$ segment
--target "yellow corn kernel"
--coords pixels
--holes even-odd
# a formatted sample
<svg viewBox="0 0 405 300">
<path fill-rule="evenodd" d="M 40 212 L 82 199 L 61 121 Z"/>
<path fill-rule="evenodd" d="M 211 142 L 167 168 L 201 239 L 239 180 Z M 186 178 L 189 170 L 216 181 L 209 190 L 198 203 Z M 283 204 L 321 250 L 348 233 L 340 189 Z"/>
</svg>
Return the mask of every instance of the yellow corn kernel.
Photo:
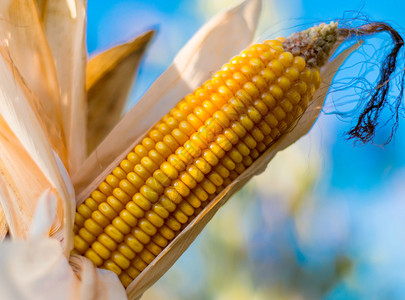
<svg viewBox="0 0 405 300">
<path fill-rule="evenodd" d="M 142 145 L 148 150 L 152 150 L 154 148 L 155 144 L 154 140 L 148 137 L 145 137 L 142 141 Z"/>
<path fill-rule="evenodd" d="M 166 247 L 168 244 L 168 240 L 165 238 L 159 233 L 157 233 L 152 239 L 154 243 L 155 243 L 162 248 Z"/>
<path fill-rule="evenodd" d="M 99 226 L 93 219 L 89 218 L 84 223 L 84 228 L 88 230 L 88 232 L 89 232 L 95 236 L 96 236 L 100 235 L 103 231 L 102 227 Z"/>
<path fill-rule="evenodd" d="M 182 199 L 182 197 L 175 188 L 169 187 L 165 189 L 164 194 L 169 201 L 176 204 L 180 203 Z"/>
<path fill-rule="evenodd" d="M 163 226 L 159 229 L 159 233 L 165 238 L 168 240 L 172 240 L 175 236 L 175 232 L 165 225 Z"/>
<path fill-rule="evenodd" d="M 149 210 L 151 206 L 151 204 L 148 199 L 143 196 L 144 195 L 140 193 L 136 193 L 133 197 L 132 201 L 139 207 L 145 211 L 145 210 Z"/>
<path fill-rule="evenodd" d="M 99 203 L 95 201 L 95 200 L 91 198 L 87 198 L 85 201 L 86 206 L 93 211 L 97 209 Z"/>
<path fill-rule="evenodd" d="M 86 219 L 90 217 L 92 212 L 92 211 L 86 204 L 82 204 L 77 208 L 77 212 Z"/>
<path fill-rule="evenodd" d="M 142 271 L 147 267 L 147 264 L 140 258 L 142 257 L 137 257 L 133 260 L 132 264 L 134 268 L 141 272 Z"/>
<path fill-rule="evenodd" d="M 91 216 L 92 219 L 103 228 L 109 224 L 109 219 L 104 216 L 101 212 L 96 210 L 96 211 L 93 212 Z"/>
<path fill-rule="evenodd" d="M 192 216 L 194 213 L 194 208 L 186 201 L 182 201 L 184 202 L 180 203 L 179 207 L 182 212 L 188 216 Z"/>
<path fill-rule="evenodd" d="M 117 198 L 113 196 L 109 196 L 106 201 L 110 206 L 116 213 L 122 210 L 124 207 L 123 203 L 117 199 Z"/>
<path fill-rule="evenodd" d="M 143 244 L 146 245 L 150 240 L 150 236 L 149 236 L 143 231 L 137 227 L 135 227 L 131 232 L 135 238 Z"/>
<path fill-rule="evenodd" d="M 204 174 L 208 174 L 211 170 L 211 166 L 210 165 L 206 160 L 201 157 L 201 158 L 198 159 L 194 161 L 194 165 Z"/>
<path fill-rule="evenodd" d="M 138 223 L 138 227 L 145 233 L 150 236 L 152 236 L 157 233 L 157 228 L 150 222 L 146 219 L 140 219 Z"/>
<path fill-rule="evenodd" d="M 123 255 L 119 252 L 116 251 L 111 254 L 111 260 L 117 264 L 121 269 L 125 269 L 129 267 L 130 265 L 130 261 Z"/>
<path fill-rule="evenodd" d="M 167 218 L 169 215 L 168 209 L 167 211 L 165 208 L 161 205 L 163 204 L 158 203 L 156 205 L 155 203 L 153 207 L 152 208 L 153 212 L 154 212 L 159 215 L 159 216 L 163 218 Z"/>
<path fill-rule="evenodd" d="M 89 259 L 98 267 L 99 267 L 103 264 L 103 260 L 102 259 L 94 250 L 90 249 L 88 249 L 85 253 L 84 255 Z"/>
<path fill-rule="evenodd" d="M 111 252 L 101 243 L 97 241 L 92 244 L 92 248 L 100 257 L 104 259 L 108 259 L 111 255 Z"/>
<path fill-rule="evenodd" d="M 157 201 L 159 199 L 159 195 L 155 190 L 150 187 L 146 185 L 145 185 L 140 188 L 140 192 L 149 202 L 153 203 Z"/>
<path fill-rule="evenodd" d="M 171 216 L 167 218 L 166 223 L 167 226 L 174 231 L 176 231 L 180 230 L 181 226 L 181 224 L 173 217 Z"/>
<path fill-rule="evenodd" d="M 120 275 L 122 273 L 122 269 L 114 262 L 111 260 L 107 260 L 104 264 L 104 268 L 113 272 L 117 274 L 118 275 Z"/>
<path fill-rule="evenodd" d="M 85 228 L 80 228 L 78 235 L 85 241 L 89 244 L 93 243 L 96 239 L 96 235 L 95 235 L 90 232 Z"/>
<path fill-rule="evenodd" d="M 141 164 L 137 164 L 134 168 L 134 172 L 139 175 L 142 179 L 144 181 L 152 174 Z"/>
<path fill-rule="evenodd" d="M 113 194 L 116 198 L 118 200 L 123 204 L 126 204 L 131 198 L 120 188 L 116 188 L 113 190 Z"/>
<path fill-rule="evenodd" d="M 78 235 L 75 235 L 74 238 L 74 247 L 78 252 L 82 254 L 89 248 L 89 244 L 83 239 Z"/>
<path fill-rule="evenodd" d="M 118 187 L 120 180 L 114 175 L 111 174 L 106 177 L 106 181 L 110 186 L 114 188 L 117 187 Z"/>
<path fill-rule="evenodd" d="M 141 209 L 135 202 L 131 201 L 129 202 L 128 202 L 126 206 L 126 210 L 132 214 L 135 218 L 141 218 L 144 214 L 144 210 Z"/>
<path fill-rule="evenodd" d="M 174 217 L 179 223 L 184 224 L 188 221 L 188 216 L 185 214 L 180 210 L 176 210 L 173 214 Z"/>
<path fill-rule="evenodd" d="M 157 214 L 151 211 L 150 211 L 146 213 L 145 217 L 148 221 L 154 225 L 154 226 L 159 227 L 163 226 L 164 222 L 164 219 Z"/>
<path fill-rule="evenodd" d="M 98 190 L 96 190 L 91 193 L 92 200 L 93 199 L 98 203 L 100 204 L 101 203 L 106 200 L 106 196 Z"/>
<path fill-rule="evenodd" d="M 149 250 L 145 249 L 139 254 L 141 258 L 145 263 L 149 264 L 153 261 L 155 257 Z"/>
<path fill-rule="evenodd" d="M 173 154 L 167 158 L 167 162 L 171 164 L 178 172 L 180 172 L 184 170 L 186 166 L 183 162 L 177 155 Z"/>
<path fill-rule="evenodd" d="M 217 165 L 214 169 L 222 178 L 227 178 L 229 175 L 229 170 L 221 163 Z"/>
<path fill-rule="evenodd" d="M 112 222 L 112 225 L 117 229 L 124 234 L 126 234 L 130 232 L 131 228 L 122 218 L 118 216 L 119 217 L 114 218 Z"/>
<path fill-rule="evenodd" d="M 113 240 L 107 235 L 104 233 L 102 233 L 102 234 L 98 236 L 97 240 L 107 248 L 111 251 L 114 251 L 117 247 L 117 243 Z"/>
<path fill-rule="evenodd" d="M 209 180 L 208 179 L 204 179 L 201 183 L 202 188 L 209 194 L 214 194 L 216 190 L 216 188 L 214 184 Z"/>
<path fill-rule="evenodd" d="M 196 196 L 197 196 L 200 201 L 206 201 L 208 199 L 208 195 L 206 191 L 205 190 L 204 188 L 203 190 L 202 184 L 198 186 L 193 190 L 193 191 Z"/>
<path fill-rule="evenodd" d="M 134 251 L 132 251 L 130 247 L 124 243 L 122 243 L 118 246 L 117 251 L 126 257 L 127 259 L 132 260 L 135 256 L 136 255 Z"/>
<path fill-rule="evenodd" d="M 167 211 L 172 212 L 175 210 L 176 206 L 174 202 L 165 196 L 162 196 L 159 201 L 160 203 Z"/>
<path fill-rule="evenodd" d="M 129 268 L 124 271 L 133 279 L 135 279 L 140 273 L 140 271 L 139 271 L 135 268 L 132 266 L 129 267 Z"/>
<path fill-rule="evenodd" d="M 130 226 L 133 227 L 137 224 L 137 218 L 133 215 L 126 209 L 125 209 L 121 211 L 119 215 L 122 219 L 126 223 Z"/>
<path fill-rule="evenodd" d="M 122 233 L 116 228 L 112 225 L 108 225 L 104 230 L 105 233 L 115 241 L 119 243 L 123 241 L 124 237 Z"/>
<path fill-rule="evenodd" d="M 119 278 L 122 283 L 124 287 L 128 287 L 132 281 L 134 279 L 132 278 L 124 271 L 122 271 L 122 272 L 119 276 Z"/>
<path fill-rule="evenodd" d="M 127 245 L 136 253 L 138 253 L 142 251 L 144 247 L 142 243 L 136 238 L 132 235 L 130 234 L 125 237 L 125 245 Z"/>
</svg>

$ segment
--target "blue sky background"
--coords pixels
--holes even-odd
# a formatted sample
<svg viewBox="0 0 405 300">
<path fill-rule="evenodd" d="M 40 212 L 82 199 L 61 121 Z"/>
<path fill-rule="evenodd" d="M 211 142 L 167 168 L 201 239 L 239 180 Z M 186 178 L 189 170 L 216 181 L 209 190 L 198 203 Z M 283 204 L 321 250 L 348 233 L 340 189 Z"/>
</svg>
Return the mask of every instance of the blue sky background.
<svg viewBox="0 0 405 300">
<path fill-rule="evenodd" d="M 223 208 L 209 226 L 173 268 L 145 298 L 156 299 L 191 299 L 225 299 L 234 299 L 233 292 L 243 299 L 244 293 L 257 299 L 405 299 L 405 155 L 405 125 L 402 119 L 395 139 L 388 146 L 368 145 L 354 148 L 353 143 L 344 139 L 344 134 L 350 127 L 350 120 L 327 114 L 321 116 L 310 134 L 283 156 L 278 157 L 275 166 L 253 181 Z M 200 26 L 221 9 L 229 6 L 237 1 L 192 0 L 176 1 L 126 1 L 88 0 L 88 50 L 91 55 L 152 28 L 157 29 L 157 33 L 139 73 L 131 99 L 131 104 L 135 103 L 153 81 L 166 69 L 177 52 Z M 257 35 L 264 38 L 290 34 L 297 28 L 323 21 L 365 15 L 373 20 L 390 22 L 399 32 L 404 33 L 405 23 L 405 1 L 396 0 L 378 1 L 355 0 L 349 1 L 310 1 L 287 0 L 277 1 L 271 6 L 269 1 L 264 1 L 263 13 Z M 351 66 L 366 60 L 382 61 L 374 52 L 374 48 L 388 46 L 390 41 L 387 35 L 381 34 L 367 40 L 364 47 L 344 64 L 346 70 L 339 73 L 335 82 L 344 84 L 346 79 L 358 76 L 361 70 Z M 332 112 L 335 104 L 340 112 L 352 108 L 344 104 L 359 97 L 354 89 L 334 93 L 326 102 L 326 112 Z M 215 274 L 230 275 L 216 269 L 216 264 L 232 272 L 233 279 L 223 283 Z M 387 125 L 378 132 L 377 141 L 383 141 L 390 129 Z M 375 68 L 366 72 L 367 79 L 372 80 L 378 75 Z M 283 173 L 282 180 L 276 181 L 273 176 L 279 172 Z M 302 190 L 298 189 L 305 181 L 309 182 Z M 291 189 L 300 191 L 297 195 L 291 195 Z M 224 231 L 225 235 L 216 234 L 216 229 Z M 256 200 L 246 204 L 251 197 Z M 207 252 L 207 242 L 212 244 Z M 400 63 L 404 67 L 404 61 L 402 56 Z M 276 21 L 271 13 L 279 17 Z M 225 229 L 233 224 L 237 227 Z M 269 181 L 274 183 L 273 190 Z"/>
</svg>

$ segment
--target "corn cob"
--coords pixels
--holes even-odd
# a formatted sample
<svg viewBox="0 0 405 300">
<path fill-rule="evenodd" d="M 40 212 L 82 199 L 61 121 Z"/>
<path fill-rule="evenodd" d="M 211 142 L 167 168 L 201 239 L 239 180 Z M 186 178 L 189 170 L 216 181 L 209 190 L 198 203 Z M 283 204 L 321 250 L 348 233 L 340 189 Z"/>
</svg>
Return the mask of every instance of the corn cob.
<svg viewBox="0 0 405 300">
<path fill-rule="evenodd" d="M 252 46 L 234 58 L 201 87 L 183 99 L 148 132 L 142 140 L 77 209 L 74 228 L 74 253 L 86 256 L 98 267 L 108 269 L 116 273 L 126 288 L 203 208 L 292 127 L 307 108 L 321 81 L 319 70 L 339 36 L 336 22 L 327 25 L 322 24 L 285 39 L 270 40 Z"/>
<path fill-rule="evenodd" d="M 256 44 L 235 57 L 200 88 L 184 98 L 147 133 L 143 139 L 105 179 L 77 209 L 75 221 L 74 253 L 85 255 L 98 267 L 109 269 L 118 275 L 124 286 L 128 286 L 199 211 L 205 205 L 234 180 L 294 124 L 307 107 L 315 91 L 320 86 L 319 64 L 313 63 L 314 53 L 302 54 L 299 50 L 287 51 L 284 47 L 289 47 L 289 40 L 279 39 Z M 336 41 L 336 24 L 331 24 L 313 31 L 322 40 Z"/>
</svg>

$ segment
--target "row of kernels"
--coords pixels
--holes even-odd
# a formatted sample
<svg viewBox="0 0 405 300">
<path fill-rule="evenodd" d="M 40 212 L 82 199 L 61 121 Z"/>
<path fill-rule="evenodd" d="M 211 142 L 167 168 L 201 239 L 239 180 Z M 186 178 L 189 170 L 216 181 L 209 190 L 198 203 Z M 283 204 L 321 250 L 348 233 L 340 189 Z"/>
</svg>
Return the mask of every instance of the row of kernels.
<svg viewBox="0 0 405 300">
<path fill-rule="evenodd" d="M 210 177 L 206 178 L 202 184 L 204 190 L 210 194 L 213 193 L 213 188 L 216 184 L 216 186 L 221 185 L 223 181 L 221 177 L 228 176 L 230 172 L 224 172 L 225 167 L 222 165 L 222 172 L 220 167 L 218 170 L 222 173 L 220 176 L 217 172 L 213 172 Z M 248 155 L 250 151 L 248 147 L 241 142 L 237 145 L 239 146 L 238 150 L 242 152 L 242 154 L 236 150 L 230 153 L 231 157 L 233 153 L 233 158 L 236 162 L 240 162 L 242 159 L 242 157 Z M 170 199 L 175 202 L 180 201 L 175 199 L 182 199 L 182 197 L 186 197 L 189 192 L 187 194 L 179 195 L 180 193 L 178 189 L 177 193 L 171 188 L 171 193 L 165 195 Z M 199 170 L 207 173 L 211 171 L 211 167 L 204 160 L 200 159 L 197 165 Z M 246 139 L 252 148 L 255 146 L 255 143 L 252 147 L 251 136 L 250 139 Z M 180 221 L 180 216 L 178 221 L 182 222 L 182 219 L 184 219 L 184 215 L 178 214 L 182 216 Z M 169 213 L 165 213 L 162 217 L 167 217 Z M 201 173 L 201 179 L 205 176 Z M 174 199 L 173 195 L 173 194 L 177 196 Z M 215 181 L 215 184 L 211 183 Z M 204 167 L 201 166 L 202 163 Z M 185 182 L 188 183 L 188 181 Z"/>
<path fill-rule="evenodd" d="M 177 226 L 174 228 L 178 230 L 182 228 L 181 225 L 188 223 L 190 218 L 194 216 L 195 210 L 193 206 L 189 204 L 187 198 L 179 204 L 178 207 L 173 214 L 174 218 L 169 221 L 169 226 Z M 217 172 L 213 171 L 206 177 L 211 180 L 205 182 L 215 182 L 212 188 L 207 188 L 211 195 L 219 193 L 218 191 L 223 189 L 223 184 L 229 185 L 231 181 L 227 180 L 226 183 L 224 180 L 228 178 L 222 178 L 221 176 L 229 175 L 229 173 L 220 175 Z M 245 165 L 248 157 L 250 160 L 247 166 L 237 162 L 235 171 L 240 174 L 247 167 L 252 163 L 252 160 L 249 156 L 250 150 L 242 151 L 241 155 L 245 161 Z M 153 260 L 156 255 L 162 250 L 159 247 L 159 251 L 155 253 L 149 251 L 141 256 L 141 260 L 146 264 L 141 264 L 141 270 L 147 264 L 143 259 L 149 260 L 148 264 Z M 163 238 L 163 242 L 162 247 L 166 246 L 169 240 Z M 198 202 L 198 207 L 201 207 L 201 202 Z M 131 282 L 128 279 L 123 284 Z M 217 188 L 221 186 L 221 189 Z M 134 280 L 136 276 L 133 278 Z M 138 262 L 139 265 L 139 259 Z"/>
<path fill-rule="evenodd" d="M 148 168 L 148 167 L 151 162 L 149 162 L 149 164 L 139 164 L 135 166 L 135 172 L 142 177 L 143 180 L 149 175 L 151 175 L 146 172 L 148 171 L 152 171 L 151 169 L 157 165 L 153 165 L 152 167 Z M 178 176 L 177 175 L 177 174 L 172 166 L 168 164 L 166 164 L 164 169 L 166 175 L 168 175 L 173 179 Z M 141 147 L 144 146 L 149 146 L 151 149 L 153 145 L 153 141 L 150 139 L 142 146 L 138 145 L 136 148 L 136 154 L 145 154 L 141 152 L 147 152 L 145 151 L 141 151 L 145 148 Z M 153 193 L 153 189 L 149 189 L 148 192 L 143 193 L 143 195 L 149 200 L 153 202 L 157 200 L 157 194 Z M 87 223 L 91 223 L 91 226 L 89 226 L 92 232 L 93 233 L 100 231 L 101 228 L 95 224 L 93 224 L 95 223 L 90 221 Z M 135 218 L 131 218 L 130 214 L 131 213 L 127 214 L 127 218 L 128 218 L 133 221 L 134 225 L 136 223 Z M 115 207 L 119 210 L 123 209 L 116 200 Z M 120 224 L 125 224 L 120 217 L 116 217 L 115 221 L 116 220 L 118 220 Z M 136 174 L 132 173 L 129 179 L 136 177 Z M 127 196 L 125 193 L 120 190 L 119 189 L 121 195 Z M 103 222 L 103 226 L 107 225 L 108 223 L 107 222 Z M 179 161 L 178 161 L 173 165 L 178 166 Z M 117 180 L 116 179 L 115 185 L 119 184 Z M 147 189 L 144 185 L 142 188 Z M 201 164 L 198 165 L 201 169 Z M 125 183 L 129 184 L 128 180 Z M 132 192 L 136 191 L 133 188 Z M 142 182 L 142 180 L 139 180 L 139 182 Z M 150 149 L 146 149 L 147 150 L 152 150 Z M 130 181 L 134 182 L 134 180 Z M 128 200 L 130 199 L 126 199 L 124 200 Z M 174 157 L 176 156 L 171 156 Z M 144 170 L 147 169 L 149 170 Z M 138 195 L 139 197 L 139 192 Z"/>
<path fill-rule="evenodd" d="M 127 181 L 124 176 L 133 171 L 135 166 L 135 172 L 140 176 L 144 177 L 147 172 L 158 166 L 153 162 L 159 158 L 159 154 L 153 150 L 156 142 L 152 139 L 147 137 L 142 140 L 142 143 L 136 146 L 133 152 L 128 153 L 128 160 L 124 160 L 120 163 L 120 167 L 115 168 L 111 174 L 107 176 L 106 181 L 99 185 L 99 189 L 94 192 L 100 194 L 93 197 L 94 191 L 92 197 L 87 199 L 86 202 L 80 205 L 77 210 L 76 219 L 76 232 L 84 225 L 84 220 L 91 217 L 92 212 L 97 208 L 94 204 L 95 202 L 99 204 L 106 200 L 105 197 L 100 197 L 100 195 L 106 196 L 111 196 L 111 194 L 117 193 L 124 198 L 126 198 L 130 195 L 135 192 L 134 186 Z M 149 150 L 152 157 L 152 158 L 147 157 Z M 169 138 L 169 142 L 174 143 Z M 134 165 L 139 162 L 141 164 Z M 94 200 L 93 198 L 94 198 L 99 201 Z"/>
<path fill-rule="evenodd" d="M 128 177 L 129 181 L 125 179 L 120 181 L 115 175 L 109 175 L 106 180 L 114 189 L 124 198 L 128 198 L 128 196 L 125 192 L 130 195 L 136 192 L 135 187 L 147 189 L 145 186 L 140 186 L 148 175 L 158 167 L 154 162 L 160 158 L 160 162 L 165 158 L 159 154 L 169 154 L 171 152 L 164 143 L 156 145 L 160 153 L 156 152 L 153 148 L 155 144 L 152 138 L 145 138 L 141 144 L 135 147 L 135 151 L 130 153 L 127 157 L 131 160 L 124 160 L 121 164 L 125 170 L 130 173 Z M 165 142 L 169 145 L 172 150 L 179 146 L 175 142 L 168 134 L 164 138 Z M 173 129 L 173 135 L 178 139 L 183 138 L 178 142 L 184 142 L 184 135 L 182 136 L 179 130 Z M 79 211 L 85 211 L 85 218 L 89 218 L 90 216 L 90 210 L 86 206 L 81 208 Z M 149 150 L 149 155 L 152 158 L 146 157 L 140 158 L 140 156 L 147 155 Z M 169 122 L 169 126 L 173 128 L 176 124 Z M 105 191 L 108 185 L 104 182 L 103 186 Z M 174 119 L 169 117 L 165 119 L 167 122 Z M 133 166 L 134 163 L 139 162 L 140 159 L 141 164 Z M 78 216 L 79 221 L 85 219 Z M 187 127 L 186 125 L 183 121 L 183 127 Z M 135 172 L 129 172 L 134 168 Z M 150 197 L 153 193 L 147 193 Z M 155 131 L 155 139 L 157 135 Z M 129 199 L 125 199 L 126 203 Z M 111 190 L 106 191 L 111 193 Z M 115 201 L 117 205 L 120 205 Z"/>
<path fill-rule="evenodd" d="M 119 180 L 125 179 L 127 173 L 131 172 L 135 164 L 142 163 L 151 170 L 154 167 L 153 162 L 159 163 L 162 158 L 161 154 L 168 154 L 167 146 L 161 144 L 157 145 L 157 153 L 153 148 L 155 144 L 163 140 L 167 143 L 169 148 L 176 148 L 177 146 L 174 140 L 169 136 L 165 137 L 166 134 L 172 133 L 171 129 L 175 130 L 174 131 L 173 137 L 181 142 L 184 137 L 176 128 L 179 124 L 192 109 L 192 105 L 183 100 L 175 107 L 177 108 L 171 110 L 169 114 L 165 115 L 160 122 L 155 125 L 156 129 L 152 129 L 148 134 L 149 137 L 144 138 L 140 144 L 131 152 L 127 156 L 128 160 L 124 160 L 120 164 L 122 168 L 118 167 L 106 178 L 107 182 L 103 182 L 96 191 L 105 196 L 108 196 L 112 194 L 113 188 L 117 188 L 119 184 Z M 91 212 L 95 210 L 95 207 L 90 208 L 86 202 L 78 208 L 78 212 L 75 219 L 75 231 L 78 231 L 84 225 L 84 220 L 90 217 Z M 186 132 L 189 128 L 188 124 L 183 121 L 182 125 Z M 128 183 L 126 186 L 130 190 L 126 190 L 129 194 L 134 191 Z M 142 160 L 148 153 L 150 150 L 150 160 L 146 159 Z M 99 201 L 95 200 L 100 203 L 106 200 L 104 199 Z M 143 168 L 139 168 L 142 174 Z"/>
<path fill-rule="evenodd" d="M 194 208 L 188 203 L 186 197 L 186 201 L 181 202 L 177 210 L 176 210 L 173 215 L 175 217 L 168 220 L 168 226 L 175 230 L 180 230 L 181 224 L 185 224 L 188 220 L 188 217 L 192 215 Z M 214 171 L 206 178 L 209 180 L 205 180 L 202 185 L 205 191 L 211 194 L 215 193 L 216 186 L 222 185 L 223 181 L 222 177 L 218 173 Z M 155 223 L 158 221 L 161 223 L 161 218 L 154 214 L 154 222 L 152 218 L 148 220 L 151 221 L 146 227 L 142 228 L 144 232 L 145 231 L 150 235 L 154 235 L 157 229 L 152 227 L 155 225 L 159 225 Z M 198 207 L 202 201 L 198 201 Z M 224 176 L 229 175 L 229 171 L 226 175 L 222 174 Z M 149 242 L 148 238 L 145 242 Z M 244 152 L 245 155 L 249 153 Z"/>
<path fill-rule="evenodd" d="M 116 257 L 113 265 L 110 260 L 108 264 L 104 264 L 104 267 L 117 273 L 122 283 L 126 287 L 154 260 L 156 256 L 160 254 L 170 241 L 174 239 L 177 235 L 173 230 L 170 235 L 158 233 L 154 235 L 150 241 L 146 244 L 144 249 L 139 253 L 136 256 L 131 262 L 124 257 Z M 178 233 L 185 226 L 188 221 L 196 216 L 202 209 L 194 209 L 184 204 L 178 207 L 180 208 L 174 214 L 181 222 L 177 222 L 170 220 L 175 224 Z M 217 194 L 224 188 L 221 186 L 216 191 Z M 120 268 L 128 266 L 128 262 L 130 266 L 126 269 Z M 210 201 L 206 201 L 207 204 Z"/>
</svg>

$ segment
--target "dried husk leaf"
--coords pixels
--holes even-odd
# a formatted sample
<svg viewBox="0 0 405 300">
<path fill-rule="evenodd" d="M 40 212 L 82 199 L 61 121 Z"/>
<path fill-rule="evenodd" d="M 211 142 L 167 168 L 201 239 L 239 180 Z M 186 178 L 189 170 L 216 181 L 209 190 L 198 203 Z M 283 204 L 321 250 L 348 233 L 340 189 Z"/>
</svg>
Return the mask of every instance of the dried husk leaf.
<svg viewBox="0 0 405 300">
<path fill-rule="evenodd" d="M 8 232 L 8 227 L 7 222 L 4 211 L 1 205 L 1 201 L 2 202 L 0 199 L 0 242 L 3 241 L 6 236 Z"/>
<path fill-rule="evenodd" d="M 54 59 L 60 91 L 61 108 L 63 127 L 67 147 L 68 161 L 67 168 L 72 175 L 85 159 L 87 153 L 86 148 L 86 136 L 87 104 L 85 94 L 85 71 L 87 60 L 85 37 L 86 5 L 86 0 L 53 0 L 51 1 L 41 1 L 42 13 L 42 20 L 46 36 Z"/>
<path fill-rule="evenodd" d="M 36 96 L 29 90 L 7 54 L 7 50 L 0 44 L 0 78 L 2 78 L 2 83 L 0 97 L 0 115 L 4 121 L 4 129 L 6 123 L 10 132 L 21 144 L 21 148 L 29 155 L 25 156 L 21 150 L 21 156 L 15 155 L 9 157 L 11 161 L 6 163 L 4 174 L 15 172 L 20 172 L 19 174 L 13 175 L 11 179 L 17 183 L 12 194 L 21 194 L 26 187 L 29 176 L 36 177 L 38 172 L 31 172 L 34 167 L 31 170 L 27 167 L 31 164 L 30 159 L 38 167 L 39 171 L 48 182 L 47 187 L 51 186 L 55 188 L 59 202 L 58 205 L 63 208 L 63 220 L 58 220 L 60 224 L 64 224 L 64 234 L 62 231 L 63 227 L 54 228 L 54 235 L 64 241 L 66 255 L 68 255 L 72 245 L 72 232 L 74 212 L 74 195 L 70 180 L 63 175 L 66 173 L 63 166 L 56 157 L 54 150 L 52 148 L 35 112 L 30 105 L 34 100 L 29 101 Z M 5 201 L 16 210 L 22 209 L 17 204 L 5 196 Z M 34 204 L 37 198 L 31 198 L 27 200 Z M 13 224 L 9 223 L 10 231 L 13 232 Z M 11 167 L 7 164 L 14 164 L 15 170 Z M 6 207 L 3 202 L 3 208 L 6 212 Z M 35 207 L 35 204 L 30 205 L 26 207 Z M 17 143 L 12 143 L 17 149 Z"/>
<path fill-rule="evenodd" d="M 80 286 L 80 282 L 69 265 L 67 260 L 64 256 L 59 242 L 53 239 L 45 238 L 25 241 L 17 240 L 12 241 L 6 240 L 0 246 L 0 268 L 7 271 L 0 272 L 0 295 L 1 299 L 42 299 L 46 300 L 51 299 L 79 299 Z"/>
<path fill-rule="evenodd" d="M 80 279 L 82 286 L 80 293 L 81 299 L 108 300 L 113 300 L 127 299 L 125 290 L 115 273 L 104 269 L 97 269 L 91 261 L 82 256 L 76 255 L 72 255 L 70 258 L 70 264 L 76 274 Z"/>
<path fill-rule="evenodd" d="M 0 179 L 1 183 L 0 202 L 4 210 L 7 221 L 10 227 L 10 233 L 13 238 L 26 239 L 32 222 L 32 218 L 38 203 L 37 201 L 46 189 L 50 186 L 49 182 L 41 171 L 29 155 L 24 147 L 10 129 L 1 116 L 0 119 Z M 56 231 L 60 227 L 63 216 L 63 208 L 60 204 L 58 210 L 59 217 L 57 223 L 53 225 Z"/>
<path fill-rule="evenodd" d="M 30 239 L 39 239 L 43 237 L 48 237 L 52 229 L 52 226 L 56 218 L 57 210 L 57 199 L 55 191 L 51 188 L 47 188 L 40 196 L 38 200 L 38 204 L 36 205 L 35 212 L 33 219 L 36 221 L 31 223 L 28 234 Z"/>
<path fill-rule="evenodd" d="M 213 72 L 220 68 L 222 64 L 241 51 L 252 41 L 260 11 L 261 4 L 260 0 L 248 0 L 227 11 L 222 12 L 205 24 L 183 48 L 176 57 L 173 63 L 155 82 L 134 107 L 130 110 L 83 164 L 79 171 L 73 174 L 72 180 L 74 184 L 78 202 L 83 201 L 98 184 L 122 159 L 129 151 L 158 120 L 173 107 L 186 95 L 203 83 Z"/>
<path fill-rule="evenodd" d="M 35 1 L 37 6 L 39 17 L 40 15 L 41 20 L 42 20 L 45 14 L 46 4 L 48 0 L 37 0 Z"/>
<path fill-rule="evenodd" d="M 100 54 L 91 59 L 87 65 L 86 84 L 88 107 L 87 138 L 87 144 L 88 152 L 91 153 L 106 136 L 121 118 L 130 90 L 135 78 L 135 74 L 146 48 L 154 34 L 154 31 L 148 31 L 129 42 L 119 45 Z"/>
<path fill-rule="evenodd" d="M 60 106 L 59 90 L 54 62 L 41 25 L 35 4 L 32 0 L 7 0 L 1 1 L 0 8 L 0 34 L 3 38 L 2 41 L 8 48 L 7 53 L 10 57 L 18 71 L 24 79 L 36 97 L 32 98 L 30 104 L 40 118 L 41 123 L 53 147 L 64 162 L 66 162 L 66 148 L 62 126 Z"/>
<path fill-rule="evenodd" d="M 64 255 L 60 243 L 53 239 L 43 237 L 38 239 L 30 239 L 26 241 L 12 241 L 6 240 L 0 246 L 0 268 L 8 272 L 0 272 L 0 299 L 49 300 L 71 300 L 75 299 L 88 300 L 122 300 L 127 299 L 124 288 L 115 274 L 109 271 L 97 269 L 93 266 L 91 262 L 84 258 L 75 256 L 71 258 L 70 263 Z M 77 264 L 80 264 L 80 269 L 73 267 Z"/>
<path fill-rule="evenodd" d="M 27 240 L 7 240 L 0 244 L 0 268 L 4 271 L 0 273 L 0 299 L 19 299 L 32 300 L 37 299 L 46 300 L 63 299 L 70 300 L 74 299 L 93 300 L 126 299 L 125 290 L 115 274 L 109 271 L 97 269 L 90 261 L 81 256 L 72 256 L 69 261 L 63 254 L 63 250 L 58 240 L 47 238 L 50 227 L 54 220 L 56 211 L 56 196 L 53 190 L 47 188 L 39 199 Z M 0 192 L 2 190 L 0 181 Z"/>
<path fill-rule="evenodd" d="M 128 299 L 136 299 L 140 296 L 161 277 L 163 276 L 189 246 L 203 229 L 223 204 L 236 192 L 241 188 L 253 177 L 263 172 L 273 157 L 280 151 L 291 145 L 308 132 L 316 120 L 322 108 L 323 103 L 333 78 L 340 66 L 348 56 L 360 46 L 359 42 L 343 52 L 331 62 L 321 69 L 322 84 L 315 94 L 313 100 L 303 115 L 294 126 L 292 130 L 283 136 L 270 148 L 263 154 L 246 170 L 212 201 L 204 209 L 155 259 L 127 288 Z"/>
</svg>

